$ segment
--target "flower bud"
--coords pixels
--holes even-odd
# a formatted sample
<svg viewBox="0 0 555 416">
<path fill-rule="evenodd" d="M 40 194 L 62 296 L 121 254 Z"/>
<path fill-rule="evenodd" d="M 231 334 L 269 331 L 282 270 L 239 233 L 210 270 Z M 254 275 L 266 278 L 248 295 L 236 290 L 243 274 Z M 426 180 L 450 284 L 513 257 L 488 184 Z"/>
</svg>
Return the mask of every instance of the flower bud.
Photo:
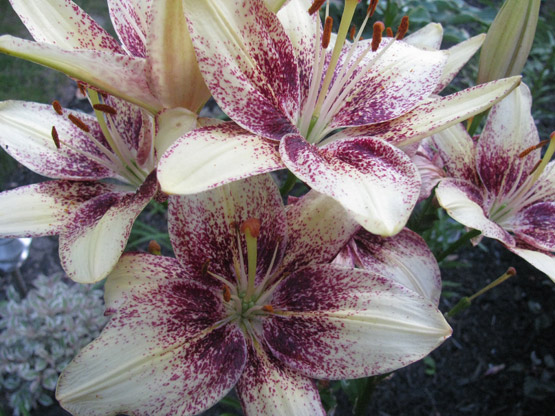
<svg viewBox="0 0 555 416">
<path fill-rule="evenodd" d="M 521 73 L 532 46 L 539 14 L 540 0 L 506 0 L 489 29 L 481 51 L 478 77 L 477 82 L 479 84 L 519 74 Z"/>
</svg>

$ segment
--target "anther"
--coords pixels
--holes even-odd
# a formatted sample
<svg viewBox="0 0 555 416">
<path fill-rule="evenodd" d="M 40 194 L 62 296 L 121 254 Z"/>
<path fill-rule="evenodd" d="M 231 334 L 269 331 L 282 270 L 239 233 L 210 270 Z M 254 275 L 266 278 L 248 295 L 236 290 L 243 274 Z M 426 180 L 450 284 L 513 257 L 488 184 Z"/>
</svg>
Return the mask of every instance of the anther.
<svg viewBox="0 0 555 416">
<path fill-rule="evenodd" d="M 259 219 L 253 218 L 249 218 L 241 224 L 240 231 L 243 233 L 249 232 L 250 236 L 256 238 L 259 236 L 261 223 Z"/>
<path fill-rule="evenodd" d="M 55 144 L 58 149 L 60 148 L 60 143 L 59 136 L 55 127 L 53 125 L 51 133 L 53 140 Z"/>
<path fill-rule="evenodd" d="M 161 255 L 161 247 L 155 240 L 151 240 L 148 245 L 148 247 L 147 249 L 150 254 L 157 255 Z"/>
<path fill-rule="evenodd" d="M 75 125 L 82 130 L 88 133 L 90 130 L 89 126 L 88 126 L 81 120 L 77 117 L 72 114 L 69 114 L 68 117 L 69 120 Z"/>
<path fill-rule="evenodd" d="M 56 100 L 55 99 L 52 103 L 52 105 L 55 111 L 58 115 L 63 115 L 63 111 L 62 107 L 58 101 Z"/>
<path fill-rule="evenodd" d="M 378 48 L 381 42 L 382 38 L 382 34 L 385 28 L 384 24 L 380 21 L 374 23 L 373 28 L 372 47 L 372 51 L 376 51 Z"/>
<path fill-rule="evenodd" d="M 329 45 L 331 39 L 331 35 L 333 26 L 333 19 L 331 16 L 327 16 L 325 20 L 324 29 L 322 37 L 322 48 L 326 49 Z"/>
<path fill-rule="evenodd" d="M 396 37 L 397 40 L 402 40 L 407 32 L 408 32 L 409 24 L 409 17 L 405 15 L 401 20 L 401 22 L 398 28 L 397 34 Z"/>
<path fill-rule="evenodd" d="M 511 275 L 509 276 L 513 276 L 517 274 L 516 269 L 512 266 L 507 269 L 506 274 Z"/>
<path fill-rule="evenodd" d="M 265 305 L 262 307 L 262 311 L 263 310 L 267 312 L 273 313 L 274 311 L 273 307 L 270 305 Z"/>
<path fill-rule="evenodd" d="M 117 114 L 117 110 L 112 107 L 108 105 L 104 104 L 94 104 L 93 107 L 96 110 L 109 114 L 113 115 Z"/>
<path fill-rule="evenodd" d="M 352 25 L 350 28 L 349 35 L 349 37 L 353 42 L 355 37 L 356 32 L 356 28 L 355 25 Z"/>
<path fill-rule="evenodd" d="M 529 174 L 531 174 L 535 172 L 538 168 L 540 165 L 542 161 L 542 159 L 540 159 L 534 166 L 530 172 Z"/>
<path fill-rule="evenodd" d="M 386 30 L 386 36 L 390 38 L 394 37 L 394 34 L 392 29 L 390 28 L 392 27 L 387 27 Z"/>
<path fill-rule="evenodd" d="M 224 285 L 223 288 L 223 298 L 225 302 L 229 302 L 231 299 L 231 293 L 229 287 L 226 285 Z"/>
<path fill-rule="evenodd" d="M 367 14 L 370 16 L 368 17 L 372 17 L 375 11 L 379 0 L 371 0 L 368 7 L 367 12 Z"/>
<path fill-rule="evenodd" d="M 210 262 L 210 259 L 209 259 L 205 261 L 201 267 L 201 272 L 202 276 L 206 276 L 207 275 Z"/>
<path fill-rule="evenodd" d="M 546 139 L 541 141 L 536 145 L 532 146 L 526 149 L 518 155 L 519 158 L 523 158 L 529 154 L 533 151 L 539 149 L 549 143 L 550 139 Z"/>
<path fill-rule="evenodd" d="M 318 11 L 325 2 L 327 0 L 315 0 L 312 4 L 308 10 L 308 12 L 311 16 L 312 15 Z"/>
<path fill-rule="evenodd" d="M 87 96 L 87 92 L 86 88 L 84 84 L 80 82 L 77 83 L 80 92 L 81 92 L 82 95 Z"/>
</svg>

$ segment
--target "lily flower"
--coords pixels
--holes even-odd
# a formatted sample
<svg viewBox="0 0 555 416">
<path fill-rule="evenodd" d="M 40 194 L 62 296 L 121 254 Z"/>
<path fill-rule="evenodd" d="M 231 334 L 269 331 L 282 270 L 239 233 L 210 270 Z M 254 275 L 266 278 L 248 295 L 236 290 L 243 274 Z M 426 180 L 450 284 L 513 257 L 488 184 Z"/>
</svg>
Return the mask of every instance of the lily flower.
<svg viewBox="0 0 555 416">
<path fill-rule="evenodd" d="M 334 200 L 315 192 L 309 193 L 298 202 L 284 209 L 279 192 L 269 175 L 259 175 L 202 193 L 169 198 L 169 232 L 177 259 L 140 253 L 126 253 L 108 278 L 105 288 L 106 307 L 111 319 L 99 337 L 81 351 L 62 373 L 57 388 L 57 397 L 63 407 L 76 415 L 100 416 L 124 413 L 138 415 L 197 414 L 215 404 L 235 386 L 246 415 L 300 414 L 325 415 L 313 378 L 342 379 L 380 374 L 399 368 L 423 357 L 450 335 L 451 329 L 441 314 L 430 300 L 376 272 L 338 266 L 329 263 L 359 227 Z"/>
<path fill-rule="evenodd" d="M 522 85 L 505 99 L 493 107 L 478 141 L 474 141 L 460 124 L 435 136 L 432 141 L 437 148 L 448 177 L 440 180 L 435 193 L 439 202 L 452 218 L 468 227 L 478 230 L 486 237 L 497 239 L 509 249 L 555 280 L 555 187 L 555 161 L 549 162 L 555 151 L 555 133 L 552 133 L 546 153 L 542 160 L 539 149 L 546 143 L 540 143 L 538 134 L 531 112 L 532 101 L 530 92 L 526 85 Z"/>
<path fill-rule="evenodd" d="M 134 103 L 155 114 L 164 109 L 181 107 L 196 113 L 201 109 L 210 96 L 198 68 L 183 13 L 181 0 L 150 0 L 138 2 L 134 0 L 108 0 L 110 15 L 121 44 L 109 34 L 76 4 L 70 0 L 43 0 L 38 8 L 35 0 L 10 0 L 12 6 L 32 35 L 36 42 L 21 39 L 6 35 L 0 37 L 0 52 L 12 55 L 56 69 L 95 88 Z"/>
<path fill-rule="evenodd" d="M 72 279 L 84 283 L 90 283 L 103 279 L 116 263 L 123 252 L 135 219 L 159 190 L 155 171 L 158 145 L 155 140 L 153 119 L 148 113 L 129 103 L 109 96 L 103 97 L 89 89 L 89 96 L 94 106 L 95 116 L 62 108 L 57 101 L 52 105 L 15 101 L 0 102 L 0 145 L 18 161 L 37 173 L 56 180 L 21 187 L 0 193 L 0 237 L 60 235 L 60 259 L 65 270 Z"/>
<path fill-rule="evenodd" d="M 212 0 L 184 2 L 184 9 L 200 69 L 213 96 L 227 115 L 246 131 L 239 139 L 219 128 L 196 132 L 177 141 L 162 159 L 158 171 L 161 188 L 171 194 L 189 194 L 276 168 L 275 152 L 268 152 L 269 144 L 279 151 L 279 159 L 293 174 L 314 189 L 339 201 L 364 228 L 375 234 L 393 235 L 402 229 L 419 195 L 420 181 L 416 167 L 398 146 L 418 140 L 482 111 L 504 96 L 519 83 L 519 77 L 479 86 L 444 98 L 435 96 L 482 43 L 483 37 L 474 38 L 447 51 L 434 50 L 437 36 L 432 34 L 431 47 L 418 47 L 404 41 L 381 37 L 382 24 L 374 24 L 375 35 L 372 40 L 361 40 L 359 31 L 352 42 L 345 40 L 358 0 L 347 0 L 337 36 L 331 40 L 331 25 L 322 26 L 317 12 L 310 15 L 307 11 L 311 5 L 308 0 L 290 0 L 274 15 L 261 0 L 222 2 Z M 217 181 L 206 175 L 201 179 L 194 175 L 199 165 L 218 173 Z M 413 39 L 414 43 L 425 43 L 422 34 Z M 438 31 L 432 25 L 425 30 Z M 195 163 L 186 163 L 193 155 Z M 235 151 L 223 154 L 230 147 Z"/>
</svg>

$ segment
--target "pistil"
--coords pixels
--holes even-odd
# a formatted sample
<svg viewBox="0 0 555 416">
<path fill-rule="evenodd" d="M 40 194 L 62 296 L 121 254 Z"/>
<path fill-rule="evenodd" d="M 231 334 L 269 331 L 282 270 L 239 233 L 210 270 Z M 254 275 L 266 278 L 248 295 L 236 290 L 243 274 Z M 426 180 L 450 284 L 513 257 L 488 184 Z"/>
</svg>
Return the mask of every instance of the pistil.
<svg viewBox="0 0 555 416">
<path fill-rule="evenodd" d="M 246 299 L 250 299 L 254 293 L 257 261 L 257 241 L 260 231 L 260 220 L 252 218 L 245 221 L 241 226 L 240 230 L 244 233 L 247 246 L 247 255 L 248 267 L 247 265 L 248 281 L 246 295 Z"/>
</svg>

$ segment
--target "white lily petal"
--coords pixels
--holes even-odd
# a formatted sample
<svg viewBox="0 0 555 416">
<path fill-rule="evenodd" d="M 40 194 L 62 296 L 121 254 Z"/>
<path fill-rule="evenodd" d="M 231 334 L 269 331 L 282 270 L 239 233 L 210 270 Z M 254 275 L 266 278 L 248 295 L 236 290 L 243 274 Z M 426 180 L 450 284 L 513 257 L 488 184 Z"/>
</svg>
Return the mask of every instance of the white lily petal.
<svg viewBox="0 0 555 416">
<path fill-rule="evenodd" d="M 414 46 L 424 49 L 433 50 L 437 50 L 440 48 L 443 36 L 443 29 L 441 24 L 432 22 L 415 32 L 405 37 L 403 41 Z"/>
<path fill-rule="evenodd" d="M 508 247 L 508 249 L 521 257 L 539 270 L 546 274 L 550 278 L 555 282 L 555 257 L 552 253 L 539 251 L 540 250 L 533 250 L 526 248 L 522 248 L 518 247 Z"/>
<path fill-rule="evenodd" d="M 150 92 L 144 75 L 145 63 L 144 59 L 100 51 L 88 50 L 65 50 L 50 44 L 33 42 L 6 35 L 0 37 L 0 52 L 18 57 L 55 69 L 109 93 L 141 106 L 155 114 L 161 107 L 160 103 Z"/>
<path fill-rule="evenodd" d="M 480 48 L 484 41 L 486 36 L 485 34 L 480 34 L 462 42 L 461 42 L 447 50 L 448 54 L 448 58 L 439 83 L 435 91 L 437 93 L 444 89 L 454 78 L 460 70 L 476 52 Z"/>
<path fill-rule="evenodd" d="M 326 415 L 319 396 L 317 388 L 312 380 L 288 368 L 273 357 L 260 344 L 250 345 L 248 359 L 244 371 L 237 385 L 237 391 L 242 403 L 244 412 L 248 416 L 265 416 L 284 415 L 309 416 Z"/>
<path fill-rule="evenodd" d="M 193 111 L 199 111 L 210 97 L 210 93 L 204 82 L 197 63 L 183 11 L 182 0 L 157 0 L 152 2 L 150 9 L 150 15 L 146 54 L 148 83 L 151 90 L 165 108 L 183 107 Z"/>
<path fill-rule="evenodd" d="M 268 318 L 263 322 L 264 337 L 275 356 L 289 366 L 310 377 L 330 379 L 356 378 L 385 373 L 409 364 L 425 356 L 451 335 L 451 329 L 440 312 L 431 301 L 420 296 L 416 293 L 381 276 L 359 269 L 350 269 L 329 265 L 322 265 L 298 270 L 280 283 L 272 300 L 272 307 L 281 312 Z"/>
<path fill-rule="evenodd" d="M 440 205 L 447 211 L 450 216 L 458 222 L 466 226 L 480 231 L 484 236 L 497 239 L 505 244 L 509 246 L 515 246 L 514 238 L 506 231 L 496 223 L 488 219 L 483 208 L 484 204 L 483 197 L 479 188 L 469 182 L 451 179 L 442 179 L 436 189 L 436 196 Z"/>
<path fill-rule="evenodd" d="M 164 192 L 171 194 L 193 194 L 220 186 L 227 183 L 251 176 L 284 168 L 280 158 L 275 143 L 249 133 L 232 122 L 219 125 L 195 130 L 177 140 L 162 157 L 158 166 L 158 179 Z"/>
<path fill-rule="evenodd" d="M 157 123 L 158 129 L 155 140 L 155 146 L 158 157 L 161 157 L 170 146 L 180 137 L 193 130 L 197 127 L 197 114 L 185 108 L 177 107 L 179 108 L 166 109 L 157 115 Z"/>
<path fill-rule="evenodd" d="M 76 4 L 70 0 L 42 0 L 39 6 L 35 0 L 10 0 L 12 6 L 36 41 L 54 44 L 63 49 L 79 49 L 104 50 L 122 53 L 119 43 L 110 35 Z"/>
<path fill-rule="evenodd" d="M 107 0 L 111 20 L 114 28 L 121 42 L 128 53 L 133 56 L 144 58 L 146 57 L 146 34 L 148 31 L 148 23 L 150 16 L 150 8 L 152 5 L 152 0 Z"/>
<path fill-rule="evenodd" d="M 81 283 L 93 283 L 103 279 L 114 267 L 124 250 L 131 231 L 132 226 L 136 218 L 153 197 L 157 190 L 156 176 L 151 175 L 136 193 L 118 194 L 113 193 L 102 195 L 83 204 L 72 219 L 71 227 L 60 235 L 60 260 L 64 269 L 70 278 Z"/>
<path fill-rule="evenodd" d="M 434 99 L 420 105 L 406 114 L 392 121 L 362 127 L 346 129 L 342 133 L 351 137 L 366 136 L 375 136 L 399 146 L 404 146 L 422 139 L 469 118 L 485 110 L 505 97 L 520 83 L 520 77 L 513 77 L 476 86 L 448 96 Z"/>
</svg>

